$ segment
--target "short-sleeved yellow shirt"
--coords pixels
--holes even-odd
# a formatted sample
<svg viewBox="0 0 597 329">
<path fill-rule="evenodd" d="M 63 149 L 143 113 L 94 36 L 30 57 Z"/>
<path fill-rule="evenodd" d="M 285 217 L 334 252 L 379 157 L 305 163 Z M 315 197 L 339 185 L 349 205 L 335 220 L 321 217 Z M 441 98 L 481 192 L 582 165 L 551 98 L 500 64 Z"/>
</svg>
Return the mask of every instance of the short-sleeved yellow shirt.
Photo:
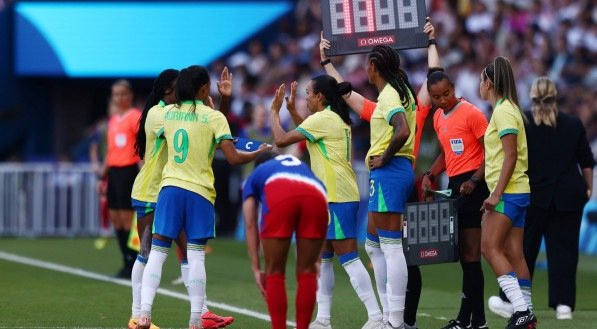
<svg viewBox="0 0 597 329">
<path fill-rule="evenodd" d="M 317 177 L 324 182 L 326 188 L 328 193 L 328 202 L 350 202 L 359 201 L 359 195 L 356 180 L 356 176 L 354 172 L 350 161 L 351 157 L 351 128 L 341 119 L 339 115 L 331 110 L 329 106 L 325 109 L 315 113 L 306 118 L 296 129 L 299 132 L 306 137 L 308 141 L 307 146 L 311 162 L 311 168 Z"/>
<path fill-rule="evenodd" d="M 497 103 L 484 136 L 485 152 L 485 177 L 489 190 L 493 191 L 497 185 L 505 156 L 501 141 L 502 137 L 509 134 L 515 134 L 517 137 L 517 161 L 512 175 L 506 187 L 504 193 L 520 194 L 521 193 L 530 193 L 529 179 L 526 173 L 528 169 L 528 155 L 526 135 L 523 119 L 521 113 L 515 105 L 506 99 L 502 98 Z"/>
<path fill-rule="evenodd" d="M 167 142 L 168 154 L 168 159 L 163 171 L 161 187 L 168 186 L 176 186 L 197 193 L 214 204 L 216 196 L 212 163 L 217 145 L 224 139 L 232 139 L 228 122 L 223 114 L 205 105 L 200 100 L 193 101 L 186 101 L 179 105 L 167 106 L 164 118 L 164 134 Z"/>
<path fill-rule="evenodd" d="M 162 177 L 162 171 L 167 161 L 167 151 L 164 142 L 163 134 L 165 107 L 165 103 L 161 100 L 160 103 L 154 106 L 148 111 L 144 128 L 146 136 L 146 142 L 144 164 L 137 176 L 134 183 L 131 197 L 139 201 L 156 203 L 160 184 Z"/>
<path fill-rule="evenodd" d="M 395 156 L 404 156 L 414 162 L 414 144 L 416 128 L 416 105 L 413 96 L 409 92 L 410 101 L 408 109 L 404 107 L 399 94 L 388 82 L 379 95 L 377 104 L 370 121 L 370 132 L 371 130 L 370 147 L 366 159 L 367 163 L 371 156 L 382 155 L 389 145 L 395 130 L 390 123 L 391 118 L 397 113 L 401 112 L 405 114 L 408 125 L 410 129 L 410 134 L 408 139 Z"/>
</svg>

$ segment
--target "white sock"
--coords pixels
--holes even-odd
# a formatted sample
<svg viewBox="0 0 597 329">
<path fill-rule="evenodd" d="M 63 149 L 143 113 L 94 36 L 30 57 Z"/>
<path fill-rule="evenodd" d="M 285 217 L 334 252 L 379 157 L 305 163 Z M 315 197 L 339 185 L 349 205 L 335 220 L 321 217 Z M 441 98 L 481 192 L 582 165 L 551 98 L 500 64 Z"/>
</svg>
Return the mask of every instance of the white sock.
<svg viewBox="0 0 597 329">
<path fill-rule="evenodd" d="M 379 241 L 375 241 L 370 239 L 370 235 L 369 233 L 365 245 L 365 249 L 371 261 L 373 266 L 376 285 L 377 291 L 379 296 L 381 307 L 382 307 L 383 321 L 387 323 L 389 316 L 389 311 L 386 290 L 387 268 L 385 259 L 383 253 L 380 248 Z"/>
<path fill-rule="evenodd" d="M 168 255 L 168 248 L 153 245 L 149 255 L 147 264 L 146 265 L 143 274 L 141 297 L 141 313 L 151 313 L 152 306 L 157 289 L 160 283 L 163 265 Z"/>
<path fill-rule="evenodd" d="M 532 295 L 531 280 L 524 279 L 518 278 L 518 282 L 524 299 L 527 304 L 529 309 L 533 309 L 532 299 Z"/>
<path fill-rule="evenodd" d="M 366 307 L 369 319 L 378 321 L 382 320 L 382 313 L 379 307 L 372 285 L 371 280 L 368 273 L 361 260 L 355 252 L 356 258 L 343 263 L 343 266 L 349 277 L 352 286 L 360 299 L 365 306 Z"/>
<path fill-rule="evenodd" d="M 329 324 L 331 317 L 331 312 L 332 300 L 335 278 L 333 268 L 333 258 L 324 258 L 321 263 L 320 274 L 318 279 L 317 300 L 317 314 L 316 319 L 324 323 Z"/>
<path fill-rule="evenodd" d="M 497 279 L 499 285 L 502 290 L 510 301 L 512 305 L 515 312 L 519 311 L 523 311 L 527 310 L 528 306 L 524 299 L 522 292 L 519 285 L 518 281 L 514 272 L 510 272 L 510 273 L 500 276 Z"/>
<path fill-rule="evenodd" d="M 187 254 L 189 269 L 189 273 L 188 290 L 191 307 L 191 314 L 190 323 L 195 323 L 197 317 L 200 321 L 201 313 L 205 301 L 206 287 L 205 254 L 205 245 L 200 245 L 188 243 L 187 248 Z"/>
<path fill-rule="evenodd" d="M 387 293 L 389 312 L 389 323 L 395 327 L 400 327 L 404 321 L 405 298 L 408 276 L 407 266 L 400 239 L 397 244 L 394 238 L 391 243 L 380 237 L 380 245 L 387 263 L 392 265 L 387 267 Z"/>
<path fill-rule="evenodd" d="M 132 318 L 137 319 L 141 316 L 141 297 L 143 274 L 147 260 L 142 257 L 143 256 L 138 256 L 133 266 L 132 271 L 131 277 L 132 295 Z"/>
</svg>

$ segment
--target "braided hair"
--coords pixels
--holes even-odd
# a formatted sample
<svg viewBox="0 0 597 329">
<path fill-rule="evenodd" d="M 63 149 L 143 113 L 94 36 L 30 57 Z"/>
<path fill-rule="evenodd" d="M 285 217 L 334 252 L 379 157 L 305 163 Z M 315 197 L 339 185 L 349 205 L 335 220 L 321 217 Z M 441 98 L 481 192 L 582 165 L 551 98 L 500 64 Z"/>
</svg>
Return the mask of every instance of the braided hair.
<svg viewBox="0 0 597 329">
<path fill-rule="evenodd" d="M 392 48 L 386 45 L 377 45 L 369 53 L 368 58 L 371 63 L 374 63 L 381 76 L 397 91 L 400 96 L 400 98 L 405 107 L 410 105 L 410 97 L 407 95 L 410 93 L 415 101 L 415 106 L 417 103 L 416 94 L 409 82 L 407 75 L 400 67 L 400 59 L 397 52 Z"/>
<path fill-rule="evenodd" d="M 154 81 L 152 89 L 146 100 L 146 102 L 141 116 L 139 120 L 139 125 L 136 137 L 135 150 L 141 159 L 144 159 L 146 144 L 145 124 L 149 110 L 164 98 L 168 89 L 174 88 L 174 84 L 179 74 L 179 71 L 174 69 L 168 69 L 163 71 L 162 71 Z"/>
</svg>

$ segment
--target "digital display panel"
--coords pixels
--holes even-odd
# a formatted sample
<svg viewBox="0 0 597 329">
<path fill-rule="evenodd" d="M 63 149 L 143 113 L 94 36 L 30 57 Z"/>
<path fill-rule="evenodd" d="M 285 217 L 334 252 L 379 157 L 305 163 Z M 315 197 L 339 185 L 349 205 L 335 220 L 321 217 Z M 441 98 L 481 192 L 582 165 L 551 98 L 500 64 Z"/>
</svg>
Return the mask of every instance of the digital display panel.
<svg viewBox="0 0 597 329">
<path fill-rule="evenodd" d="M 423 32 L 426 16 L 425 0 L 321 0 L 324 37 L 331 41 L 332 48 L 326 53 L 331 56 L 367 52 L 377 45 L 385 44 L 397 49 L 406 49 L 428 47 L 428 36 Z"/>
</svg>

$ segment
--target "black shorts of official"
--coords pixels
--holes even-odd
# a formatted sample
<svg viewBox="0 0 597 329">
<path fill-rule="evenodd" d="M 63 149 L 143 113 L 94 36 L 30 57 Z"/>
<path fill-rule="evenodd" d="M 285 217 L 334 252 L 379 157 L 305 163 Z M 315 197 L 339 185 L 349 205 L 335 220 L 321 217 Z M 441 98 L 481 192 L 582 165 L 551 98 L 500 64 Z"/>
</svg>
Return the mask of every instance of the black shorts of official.
<svg viewBox="0 0 597 329">
<path fill-rule="evenodd" d="M 456 199 L 456 206 L 458 210 L 458 223 L 459 229 L 476 228 L 481 228 L 482 211 L 480 209 L 484 201 L 489 195 L 489 191 L 484 180 L 478 182 L 471 194 L 465 195 L 460 195 L 460 186 L 465 182 L 469 180 L 476 170 L 454 176 L 449 178 L 448 188 L 452 189 L 452 198 Z"/>
<path fill-rule="evenodd" d="M 108 203 L 108 209 L 115 210 L 133 210 L 131 199 L 131 195 L 134 182 L 139 170 L 138 166 L 135 164 L 130 166 L 118 167 L 108 167 L 107 199 Z"/>
</svg>

